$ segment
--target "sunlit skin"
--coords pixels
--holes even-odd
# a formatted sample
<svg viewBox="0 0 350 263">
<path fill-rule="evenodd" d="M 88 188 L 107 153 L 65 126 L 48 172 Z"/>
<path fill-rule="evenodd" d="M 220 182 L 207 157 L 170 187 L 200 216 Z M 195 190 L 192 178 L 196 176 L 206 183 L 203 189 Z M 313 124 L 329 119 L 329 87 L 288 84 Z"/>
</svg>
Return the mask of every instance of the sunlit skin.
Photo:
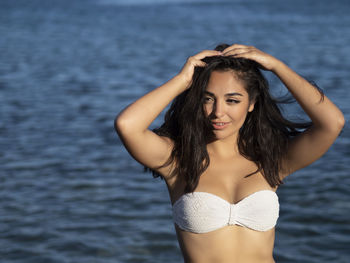
<svg viewBox="0 0 350 263">
<path fill-rule="evenodd" d="M 207 115 L 211 120 L 214 130 L 213 130 L 217 140 L 219 140 L 224 143 L 236 144 L 239 130 L 242 126 L 246 118 L 248 112 L 251 112 L 254 108 L 254 102 L 249 102 L 249 96 L 244 86 L 243 82 L 238 79 L 234 71 L 215 71 L 211 74 L 205 95 L 204 104 L 204 109 Z"/>
<path fill-rule="evenodd" d="M 262 69 L 272 72 L 279 78 L 313 122 L 313 126 L 289 142 L 287 156 L 283 160 L 283 166 L 279 174 L 281 179 L 319 159 L 330 147 L 344 126 L 344 117 L 340 110 L 325 96 L 324 100 L 320 103 L 320 94 L 313 86 L 278 59 L 252 46 L 235 44 L 228 47 L 221 52 L 212 50 L 205 50 L 193 56 L 189 57 L 180 72 L 168 82 L 146 94 L 124 109 L 117 117 L 115 121 L 115 127 L 126 148 L 137 161 L 148 167 L 155 169 L 165 179 L 172 205 L 184 194 L 185 180 L 183 176 L 174 174 L 174 163 L 163 165 L 171 155 L 174 147 L 174 141 L 168 137 L 160 136 L 148 128 L 151 124 L 173 99 L 191 87 L 195 67 L 205 67 L 206 63 L 201 59 L 211 56 L 230 56 L 252 60 L 258 63 Z M 211 193 L 230 203 L 234 204 L 256 192 L 264 189 L 276 191 L 278 186 L 272 187 L 260 172 L 249 177 L 245 176 L 257 170 L 257 165 L 240 154 L 237 148 L 237 136 L 249 112 L 254 111 L 254 102 L 249 102 L 249 97 L 244 85 L 237 77 L 233 71 L 212 71 L 205 95 L 204 110 L 211 121 L 214 129 L 215 139 L 206 145 L 210 160 L 210 164 L 200 177 L 195 191 Z M 266 231 L 257 231 L 237 225 L 229 225 L 207 233 L 199 234 L 182 230 L 175 223 L 175 228 L 181 250 L 185 263 L 274 263 L 273 252 L 275 233 L 275 228 Z"/>
</svg>

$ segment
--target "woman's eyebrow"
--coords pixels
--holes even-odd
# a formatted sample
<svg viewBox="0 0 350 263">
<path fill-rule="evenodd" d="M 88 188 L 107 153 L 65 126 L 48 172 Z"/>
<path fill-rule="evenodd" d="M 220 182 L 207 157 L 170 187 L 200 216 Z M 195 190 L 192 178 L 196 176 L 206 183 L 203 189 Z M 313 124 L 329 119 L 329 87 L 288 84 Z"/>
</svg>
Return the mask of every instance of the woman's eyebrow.
<svg viewBox="0 0 350 263">
<path fill-rule="evenodd" d="M 235 96 L 243 96 L 242 94 L 237 92 L 232 92 L 234 93 L 229 93 L 225 94 L 226 97 Z M 215 97 L 215 94 L 208 91 L 205 91 L 206 94 L 211 96 L 214 97 Z"/>
<path fill-rule="evenodd" d="M 224 95 L 226 96 L 244 96 L 240 93 L 236 92 L 232 93 L 228 93 Z"/>
<path fill-rule="evenodd" d="M 208 91 L 205 91 L 206 94 L 210 96 L 214 97 L 216 96 L 212 93 Z"/>
</svg>

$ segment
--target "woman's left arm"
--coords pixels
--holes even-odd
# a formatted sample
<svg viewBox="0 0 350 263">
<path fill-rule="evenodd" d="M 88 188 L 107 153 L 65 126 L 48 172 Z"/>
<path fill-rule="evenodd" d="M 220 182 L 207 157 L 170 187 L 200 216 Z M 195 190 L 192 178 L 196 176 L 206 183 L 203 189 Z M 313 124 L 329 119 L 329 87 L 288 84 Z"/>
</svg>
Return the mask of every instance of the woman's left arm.
<svg viewBox="0 0 350 263">
<path fill-rule="evenodd" d="M 292 139 L 289 145 L 289 149 L 286 157 L 283 161 L 283 177 L 310 164 L 320 158 L 331 146 L 343 128 L 345 121 L 344 116 L 337 106 L 332 103 L 325 95 L 322 101 L 320 92 L 313 85 L 296 73 L 281 61 L 272 56 L 261 51 L 255 48 L 242 45 L 233 45 L 224 51 L 224 55 L 232 55 L 236 57 L 241 57 L 253 60 L 257 62 L 266 70 L 273 71 L 284 84 L 310 118 L 313 124 L 310 128 L 298 136 Z"/>
</svg>

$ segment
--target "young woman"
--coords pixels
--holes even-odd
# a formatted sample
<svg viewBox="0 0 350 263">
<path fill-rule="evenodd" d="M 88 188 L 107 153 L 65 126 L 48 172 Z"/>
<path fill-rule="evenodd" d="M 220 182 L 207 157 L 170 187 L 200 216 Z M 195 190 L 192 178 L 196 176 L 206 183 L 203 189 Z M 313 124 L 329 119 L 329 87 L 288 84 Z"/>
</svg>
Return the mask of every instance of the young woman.
<svg viewBox="0 0 350 263">
<path fill-rule="evenodd" d="M 276 190 L 286 176 L 310 164 L 321 157 L 327 151 L 339 134 L 344 124 L 344 117 L 340 110 L 314 86 L 297 74 L 281 61 L 253 47 L 235 44 L 231 46 L 221 45 L 214 50 L 207 50 L 189 58 L 180 73 L 166 83 L 140 98 L 121 112 L 115 121 L 115 128 L 130 154 L 139 162 L 152 170 L 155 176 L 160 176 L 166 181 L 173 208 L 173 215 L 176 232 L 185 262 L 192 263 L 273 263 L 274 229 L 279 213 L 279 204 Z M 295 123 L 283 118 L 276 101 L 269 95 L 268 85 L 259 68 L 273 72 L 284 84 L 310 118 L 312 123 Z M 173 99 L 175 99 L 165 118 L 165 122 L 160 128 L 153 131 L 147 129 L 152 122 Z"/>
</svg>

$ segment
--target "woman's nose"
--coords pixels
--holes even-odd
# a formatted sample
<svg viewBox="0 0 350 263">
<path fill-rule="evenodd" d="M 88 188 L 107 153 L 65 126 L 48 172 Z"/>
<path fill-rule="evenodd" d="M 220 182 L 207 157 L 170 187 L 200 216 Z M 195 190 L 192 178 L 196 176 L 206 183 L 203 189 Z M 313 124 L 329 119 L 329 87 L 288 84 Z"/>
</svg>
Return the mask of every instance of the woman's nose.
<svg viewBox="0 0 350 263">
<path fill-rule="evenodd" d="M 223 116 L 224 116 L 224 104 L 218 101 L 217 101 L 214 106 L 215 107 L 214 112 L 216 117 L 219 118 Z"/>
</svg>

